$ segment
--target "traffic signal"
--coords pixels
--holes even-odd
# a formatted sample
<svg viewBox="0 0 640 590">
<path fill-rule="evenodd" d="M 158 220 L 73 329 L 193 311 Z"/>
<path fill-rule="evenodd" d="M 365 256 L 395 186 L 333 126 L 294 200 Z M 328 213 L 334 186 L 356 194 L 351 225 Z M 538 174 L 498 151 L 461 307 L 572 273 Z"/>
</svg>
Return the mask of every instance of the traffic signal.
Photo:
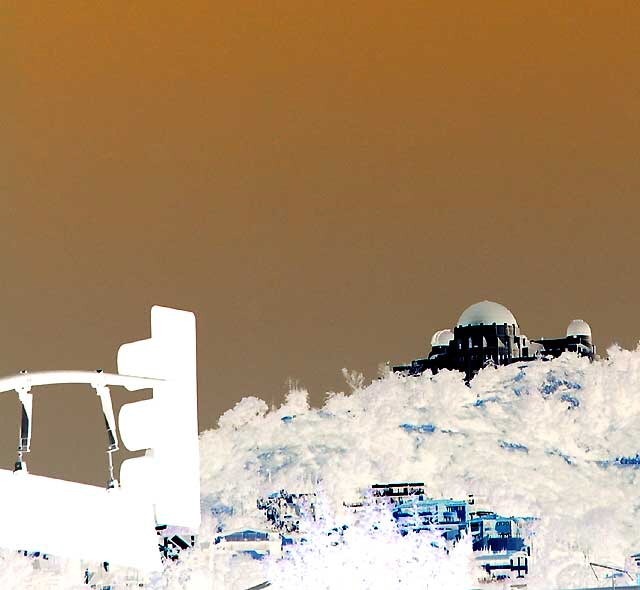
<svg viewBox="0 0 640 590">
<path fill-rule="evenodd" d="M 118 352 L 118 371 L 120 375 L 152 378 L 162 380 L 153 384 L 153 398 L 123 405 L 119 414 L 120 437 L 127 449 L 134 451 L 146 449 L 146 455 L 125 460 L 121 465 L 120 482 L 122 489 L 149 499 L 154 503 L 156 523 L 196 528 L 200 525 L 200 487 L 197 409 L 196 344 L 195 315 L 190 312 L 155 306 L 151 309 L 151 338 L 122 345 Z"/>
</svg>

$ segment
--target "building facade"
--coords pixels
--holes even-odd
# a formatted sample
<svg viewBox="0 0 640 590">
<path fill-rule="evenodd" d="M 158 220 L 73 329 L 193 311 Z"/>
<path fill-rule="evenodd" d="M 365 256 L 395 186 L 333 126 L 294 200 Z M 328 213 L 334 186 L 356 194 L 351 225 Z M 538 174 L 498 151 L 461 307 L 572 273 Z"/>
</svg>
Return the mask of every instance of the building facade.
<svg viewBox="0 0 640 590">
<path fill-rule="evenodd" d="M 584 320 L 573 320 L 569 325 L 564 338 L 530 340 L 522 333 L 513 314 L 503 305 L 489 301 L 483 301 L 472 305 L 463 312 L 453 330 L 447 329 L 436 332 L 431 341 L 431 350 L 426 357 L 417 359 L 408 364 L 394 366 L 392 371 L 413 375 L 417 375 L 429 371 L 435 373 L 444 369 L 463 371 L 468 382 L 483 367 L 508 365 L 515 362 L 558 357 L 563 353 L 569 351 L 593 360 L 595 353 L 590 326 Z"/>
</svg>

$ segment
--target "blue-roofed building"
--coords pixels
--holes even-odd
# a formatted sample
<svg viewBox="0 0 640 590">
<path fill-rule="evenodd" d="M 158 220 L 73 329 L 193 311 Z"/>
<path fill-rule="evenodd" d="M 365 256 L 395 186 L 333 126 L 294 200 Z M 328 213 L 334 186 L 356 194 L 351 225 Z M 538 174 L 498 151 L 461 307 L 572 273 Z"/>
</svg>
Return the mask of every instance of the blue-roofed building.
<svg viewBox="0 0 640 590">
<path fill-rule="evenodd" d="M 473 496 L 469 496 L 469 500 L 439 499 L 427 498 L 423 488 L 420 495 L 406 496 L 392 504 L 392 515 L 403 535 L 425 531 L 436 531 L 447 541 L 455 542 L 468 533 L 472 536 L 472 544 L 478 563 L 486 573 L 486 581 L 492 580 L 523 578 L 529 571 L 530 549 L 527 526 L 531 519 L 511 517 L 503 517 L 493 512 L 485 511 L 471 511 L 475 508 Z"/>
<path fill-rule="evenodd" d="M 261 559 L 268 555 L 281 555 L 281 539 L 279 534 L 272 531 L 260 530 L 248 528 L 246 529 L 240 529 L 219 533 L 214 539 L 214 544 L 217 550 L 228 551 L 232 552 L 236 555 L 245 555 L 255 559 Z"/>
</svg>

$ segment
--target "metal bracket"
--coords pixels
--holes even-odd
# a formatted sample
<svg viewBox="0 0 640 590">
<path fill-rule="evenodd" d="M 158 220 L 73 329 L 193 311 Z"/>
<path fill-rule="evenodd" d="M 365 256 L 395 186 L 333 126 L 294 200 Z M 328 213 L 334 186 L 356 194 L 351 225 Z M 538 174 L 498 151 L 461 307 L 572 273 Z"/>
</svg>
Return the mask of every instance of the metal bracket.
<svg viewBox="0 0 640 590">
<path fill-rule="evenodd" d="M 112 401 L 109 387 L 104 384 L 105 379 L 101 369 L 96 370 L 96 380 L 91 385 L 100 399 L 103 416 L 107 433 L 108 443 L 107 450 L 108 460 L 109 478 L 107 484 L 107 489 L 118 488 L 118 482 L 115 478 L 114 471 L 112 453 L 119 449 Z"/>
<path fill-rule="evenodd" d="M 27 472 L 27 465 L 23 458 L 23 453 L 30 452 L 31 432 L 33 401 L 33 397 L 30 392 L 31 388 L 31 381 L 26 370 L 22 370 L 19 374 L 24 376 L 20 384 L 15 390 L 18 394 L 18 397 L 21 404 L 21 422 L 18 447 L 18 458 L 14 467 L 14 472 Z"/>
</svg>

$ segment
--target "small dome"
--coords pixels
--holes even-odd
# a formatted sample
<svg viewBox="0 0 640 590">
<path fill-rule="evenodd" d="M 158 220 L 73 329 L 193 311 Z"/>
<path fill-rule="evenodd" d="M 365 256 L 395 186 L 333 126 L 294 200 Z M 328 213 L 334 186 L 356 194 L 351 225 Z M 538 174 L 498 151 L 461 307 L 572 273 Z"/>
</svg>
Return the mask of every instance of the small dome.
<svg viewBox="0 0 640 590">
<path fill-rule="evenodd" d="M 431 340 L 431 346 L 447 346 L 454 337 L 453 333 L 450 329 L 438 330 L 440 331 L 435 332 Z"/>
<path fill-rule="evenodd" d="M 505 324 L 518 326 L 516 320 L 512 313 L 504 306 L 498 303 L 485 300 L 470 306 L 463 312 L 458 321 L 457 327 L 480 325 Z"/>
<path fill-rule="evenodd" d="M 583 320 L 579 319 L 576 319 L 571 322 L 567 328 L 566 335 L 567 337 L 572 336 L 586 336 L 591 337 L 592 333 L 589 324 Z"/>
</svg>

